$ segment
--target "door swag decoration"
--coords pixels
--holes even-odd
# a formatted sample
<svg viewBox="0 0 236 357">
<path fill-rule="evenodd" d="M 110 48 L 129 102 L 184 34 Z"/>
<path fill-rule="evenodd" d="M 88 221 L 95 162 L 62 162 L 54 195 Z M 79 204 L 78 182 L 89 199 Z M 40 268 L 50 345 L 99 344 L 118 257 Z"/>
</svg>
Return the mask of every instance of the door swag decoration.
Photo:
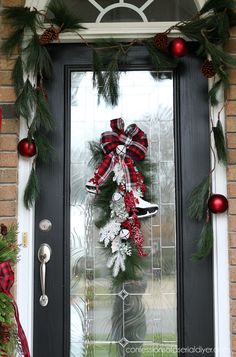
<svg viewBox="0 0 236 357">
<path fill-rule="evenodd" d="M 5 21 L 11 25 L 13 30 L 2 46 L 2 50 L 8 57 L 18 51 L 19 55 L 12 72 L 12 77 L 17 97 L 15 105 L 17 116 L 25 119 L 28 128 L 27 143 L 19 145 L 19 153 L 32 161 L 32 170 L 25 188 L 24 201 L 26 208 L 31 207 L 39 196 L 39 184 L 35 165 L 40 162 L 45 163 L 53 157 L 53 148 L 47 136 L 48 132 L 53 131 L 53 118 L 47 100 L 47 94 L 44 87 L 44 79 L 52 77 L 52 63 L 47 45 L 53 41 L 59 42 L 60 34 L 67 32 L 75 32 L 84 45 L 91 49 L 92 58 L 93 82 L 98 91 L 98 98 L 102 97 L 110 105 L 116 105 L 119 97 L 119 70 L 125 69 L 124 64 L 129 61 L 128 53 L 137 45 L 145 47 L 150 60 L 151 70 L 171 70 L 177 67 L 182 57 L 189 54 L 188 43 L 182 36 L 198 43 L 199 45 L 195 55 L 202 58 L 202 65 L 199 71 L 207 78 L 212 78 L 212 86 L 209 92 L 209 99 L 212 106 L 218 104 L 217 95 L 220 88 L 227 89 L 229 85 L 228 67 L 236 65 L 236 59 L 222 48 L 230 37 L 230 29 L 236 25 L 235 0 L 207 0 L 201 9 L 189 20 L 179 22 L 162 33 L 157 33 L 152 37 L 145 39 L 138 38 L 124 43 L 111 39 L 89 43 L 82 36 L 83 27 L 76 14 L 72 13 L 64 0 L 51 0 L 45 11 L 39 11 L 35 8 L 10 7 L 3 10 Z M 208 200 L 212 194 L 211 189 L 212 170 L 199 186 L 194 188 L 190 196 L 189 210 L 191 218 L 202 223 L 203 227 L 199 243 L 197 259 L 207 256 L 211 252 L 213 238 L 211 220 L 211 212 L 208 207 Z M 216 123 L 210 118 L 210 125 L 214 138 L 218 160 L 226 165 L 227 155 L 220 114 Z M 174 39 L 169 36 L 174 31 L 178 31 L 180 36 Z M 34 77 L 34 83 L 29 79 Z M 31 160 L 31 154 L 36 152 Z"/>
<path fill-rule="evenodd" d="M 26 357 L 30 357 L 29 349 L 26 337 L 20 322 L 18 308 L 13 296 L 10 291 L 11 288 L 14 283 L 14 273 L 11 266 L 15 264 L 17 260 L 18 251 L 16 227 L 13 225 L 8 228 L 2 223 L 0 226 L 0 355 L 3 357 L 9 357 L 14 355 L 16 347 L 19 354 Z"/>
<path fill-rule="evenodd" d="M 100 227 L 100 241 L 110 252 L 107 262 L 107 267 L 112 268 L 112 274 L 115 279 L 120 272 L 126 272 L 126 261 L 133 255 L 139 257 L 143 257 L 147 255 L 143 247 L 144 241 L 144 237 L 141 231 L 140 219 L 157 214 L 158 206 L 150 203 L 143 199 L 147 188 L 145 182 L 144 176 L 140 170 L 140 162 L 144 162 L 148 147 L 148 143 L 146 135 L 136 124 L 131 124 L 124 130 L 124 120 L 121 118 L 110 120 L 111 131 L 107 131 L 101 134 L 100 143 L 96 145 L 96 155 L 100 149 L 100 160 L 91 160 L 97 164 L 93 177 L 87 182 L 86 187 L 87 191 L 94 194 L 98 194 L 97 201 L 95 197 L 95 205 L 101 208 L 103 213 L 104 206 L 108 207 L 108 212 L 105 218 L 97 221 L 97 226 Z M 93 144 L 91 143 L 91 151 L 95 154 Z M 105 194 L 108 189 L 109 195 Z"/>
</svg>

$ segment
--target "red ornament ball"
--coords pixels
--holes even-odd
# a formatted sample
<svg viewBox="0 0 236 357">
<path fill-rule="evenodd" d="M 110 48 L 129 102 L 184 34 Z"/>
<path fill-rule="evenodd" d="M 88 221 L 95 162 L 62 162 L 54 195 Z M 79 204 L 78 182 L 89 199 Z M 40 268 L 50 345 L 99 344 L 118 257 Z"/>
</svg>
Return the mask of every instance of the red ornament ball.
<svg viewBox="0 0 236 357">
<path fill-rule="evenodd" d="M 170 44 L 170 51 L 173 56 L 178 57 L 182 57 L 186 55 L 187 51 L 187 43 L 184 39 L 179 37 L 179 38 L 174 39 Z"/>
<path fill-rule="evenodd" d="M 27 138 L 25 138 L 21 140 L 20 141 L 18 144 L 18 150 L 19 154 L 25 157 L 33 157 L 37 152 L 36 145 L 34 141 L 35 140 L 31 140 L 31 141 Z"/>
<path fill-rule="evenodd" d="M 212 194 L 208 201 L 208 207 L 211 212 L 216 214 L 225 212 L 228 208 L 228 202 L 227 198 L 223 195 L 219 194 Z"/>
</svg>

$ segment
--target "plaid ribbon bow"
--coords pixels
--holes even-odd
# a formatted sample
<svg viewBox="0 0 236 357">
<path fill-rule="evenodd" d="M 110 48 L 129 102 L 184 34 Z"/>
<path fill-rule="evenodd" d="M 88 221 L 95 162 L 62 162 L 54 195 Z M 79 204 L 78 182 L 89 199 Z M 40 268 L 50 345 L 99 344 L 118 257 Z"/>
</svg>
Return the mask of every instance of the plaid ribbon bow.
<svg viewBox="0 0 236 357">
<path fill-rule="evenodd" d="M 19 319 L 19 314 L 17 305 L 13 298 L 13 297 L 10 292 L 11 287 L 14 283 L 14 273 L 9 262 L 5 260 L 5 262 L 0 263 L 0 291 L 4 293 L 9 296 L 12 300 L 12 304 L 14 308 L 16 323 L 17 321 L 18 334 L 21 344 L 23 355 L 26 357 L 30 357 L 30 354 L 27 339 L 24 332 Z"/>
<path fill-rule="evenodd" d="M 146 134 L 135 124 L 129 125 L 124 131 L 124 120 L 121 118 L 110 120 L 110 124 L 112 131 L 108 131 L 101 134 L 100 144 L 105 155 L 105 157 L 101 164 L 97 167 L 94 179 L 93 179 L 97 187 L 105 182 L 113 170 L 116 163 L 120 162 L 124 173 L 126 186 L 126 190 L 129 191 L 137 188 L 137 183 L 138 179 L 137 172 L 134 165 L 134 161 L 138 161 L 143 159 L 147 151 L 148 145 Z M 124 145 L 126 149 L 124 156 L 119 156 L 116 152 L 117 145 Z"/>
</svg>

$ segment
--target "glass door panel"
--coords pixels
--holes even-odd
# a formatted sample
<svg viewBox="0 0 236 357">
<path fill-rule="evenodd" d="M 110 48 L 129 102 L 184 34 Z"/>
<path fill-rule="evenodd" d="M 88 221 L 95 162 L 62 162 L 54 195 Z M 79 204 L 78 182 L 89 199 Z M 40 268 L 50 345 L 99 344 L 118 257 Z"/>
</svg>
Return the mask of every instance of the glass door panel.
<svg viewBox="0 0 236 357">
<path fill-rule="evenodd" d="M 111 356 L 155 356 L 172 357 L 177 356 L 177 302 L 176 269 L 175 176 L 173 118 L 173 83 L 172 72 L 151 73 L 147 71 L 130 71 L 121 73 L 119 103 L 115 108 L 107 106 L 102 99 L 98 105 L 97 93 L 92 84 L 92 72 L 73 71 L 71 75 L 71 297 L 71 357 L 90 356 L 102 357 Z M 89 142 L 100 139 L 101 133 L 110 129 L 110 119 L 124 118 L 126 128 L 130 124 L 135 123 L 147 134 L 149 145 L 148 155 L 154 164 L 151 189 L 152 197 L 151 201 L 159 205 L 158 215 L 140 220 L 145 238 L 145 250 L 149 253 L 145 265 L 143 276 L 140 281 L 127 281 L 115 289 L 111 289 L 110 269 L 106 265 L 106 258 L 98 242 L 99 232 L 94 223 L 93 195 L 88 193 L 85 188 L 86 181 L 93 175 L 93 168 L 89 166 L 90 157 Z"/>
</svg>

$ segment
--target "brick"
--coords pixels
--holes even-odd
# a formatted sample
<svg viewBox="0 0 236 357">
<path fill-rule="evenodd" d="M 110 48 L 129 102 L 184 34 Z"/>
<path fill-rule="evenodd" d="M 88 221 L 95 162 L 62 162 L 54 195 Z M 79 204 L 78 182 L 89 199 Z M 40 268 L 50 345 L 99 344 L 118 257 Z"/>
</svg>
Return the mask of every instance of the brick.
<svg viewBox="0 0 236 357">
<path fill-rule="evenodd" d="M 236 267 L 230 267 L 230 281 L 232 282 L 236 282 Z"/>
<path fill-rule="evenodd" d="M 0 71 L 0 85 L 12 85 L 12 73 L 9 71 Z"/>
<path fill-rule="evenodd" d="M 232 333 L 236 333 L 236 318 L 232 318 L 231 321 L 231 329 Z"/>
<path fill-rule="evenodd" d="M 236 198 L 236 183 L 229 183 L 228 186 L 228 197 L 232 198 Z"/>
<path fill-rule="evenodd" d="M 12 119 L 17 117 L 15 109 L 15 105 L 12 103 L 3 103 L 5 104 L 1 104 L 2 109 L 3 113 L 3 119 Z"/>
<path fill-rule="evenodd" d="M 234 133 L 228 133 L 227 136 L 227 146 L 228 148 L 232 148 L 235 149 L 236 147 L 236 134 Z"/>
<path fill-rule="evenodd" d="M 0 201 L 0 216 L 3 217 L 10 217 L 15 216 L 16 212 L 16 202 L 14 201 Z"/>
<path fill-rule="evenodd" d="M 236 84 L 236 69 L 229 69 L 228 71 L 230 84 Z"/>
<path fill-rule="evenodd" d="M 9 59 L 2 57 L 0 57 L 0 70 L 12 70 L 14 66 L 16 58 L 13 58 L 15 57 Z"/>
<path fill-rule="evenodd" d="M 8 38 L 8 37 L 13 31 L 13 30 L 12 26 L 6 23 L 2 24 L 0 31 L 1 29 L 1 38 L 4 39 Z"/>
<path fill-rule="evenodd" d="M 230 249 L 229 254 L 229 258 L 231 266 L 232 265 L 236 265 L 236 249 Z M 236 283 L 235 285 L 235 295 L 236 293 Z M 236 299 L 236 296 L 235 297 Z"/>
<path fill-rule="evenodd" d="M 236 351 L 236 335 L 232 335 L 231 338 L 232 351 Z"/>
<path fill-rule="evenodd" d="M 232 150 L 228 150 L 227 154 L 228 164 L 236 164 L 236 149 L 230 149 Z"/>
<path fill-rule="evenodd" d="M 232 53 L 236 53 L 236 39 L 232 38 L 228 40 L 226 45 L 224 49 L 228 52 Z"/>
<path fill-rule="evenodd" d="M 2 6 L 12 7 L 15 6 L 17 7 L 24 6 L 25 2 L 25 0 L 2 0 Z"/>
<path fill-rule="evenodd" d="M 15 169 L 0 169 L 0 183 L 16 183 L 17 181 L 17 170 Z"/>
<path fill-rule="evenodd" d="M 229 199 L 229 214 L 236 214 L 236 199 Z M 236 219 L 236 216 L 235 217 Z"/>
<path fill-rule="evenodd" d="M 236 233 L 229 233 L 229 247 L 232 248 L 236 248 Z"/>
<path fill-rule="evenodd" d="M 15 92 L 13 87 L 0 87 L 0 101 L 3 102 L 15 102 L 16 98 Z"/>
<path fill-rule="evenodd" d="M 17 222 L 16 218 L 10 217 L 1 217 L 0 215 L 0 223 L 2 223 L 8 226 L 13 224 L 16 225 L 17 223 Z"/>
<path fill-rule="evenodd" d="M 233 27 L 232 29 L 231 27 L 230 34 L 232 37 L 236 37 L 236 27 Z"/>
<path fill-rule="evenodd" d="M 14 134 L 18 134 L 19 130 L 19 120 L 17 119 L 5 120 L 3 119 L 2 123 L 2 127 L 0 132 L 3 133 Z"/>
<path fill-rule="evenodd" d="M 231 85 L 228 91 L 227 92 L 227 99 L 230 100 L 235 100 L 236 98 L 236 87 L 235 85 Z"/>
<path fill-rule="evenodd" d="M 226 130 L 228 133 L 233 132 L 235 132 L 236 134 L 236 117 L 227 117 L 226 122 Z"/>
<path fill-rule="evenodd" d="M 236 300 L 231 300 L 230 307 L 231 316 L 236 316 Z"/>
<path fill-rule="evenodd" d="M 0 167 L 17 167 L 18 160 L 17 153 L 10 153 L 0 152 Z"/>
<path fill-rule="evenodd" d="M 236 165 L 230 165 L 229 167 L 228 165 L 227 173 L 228 181 L 236 181 Z"/>
<path fill-rule="evenodd" d="M 0 135 L 0 151 L 16 151 L 17 147 L 17 136 L 15 135 Z"/>
<path fill-rule="evenodd" d="M 17 196 L 17 192 L 16 185 L 0 185 L 0 200 L 16 200 Z"/>
<path fill-rule="evenodd" d="M 234 101 L 228 101 L 226 104 L 226 114 L 229 115 L 236 115 L 236 102 Z"/>
<path fill-rule="evenodd" d="M 234 215 L 230 215 L 228 218 L 229 228 L 229 232 L 236 232 L 236 216 Z"/>
</svg>

